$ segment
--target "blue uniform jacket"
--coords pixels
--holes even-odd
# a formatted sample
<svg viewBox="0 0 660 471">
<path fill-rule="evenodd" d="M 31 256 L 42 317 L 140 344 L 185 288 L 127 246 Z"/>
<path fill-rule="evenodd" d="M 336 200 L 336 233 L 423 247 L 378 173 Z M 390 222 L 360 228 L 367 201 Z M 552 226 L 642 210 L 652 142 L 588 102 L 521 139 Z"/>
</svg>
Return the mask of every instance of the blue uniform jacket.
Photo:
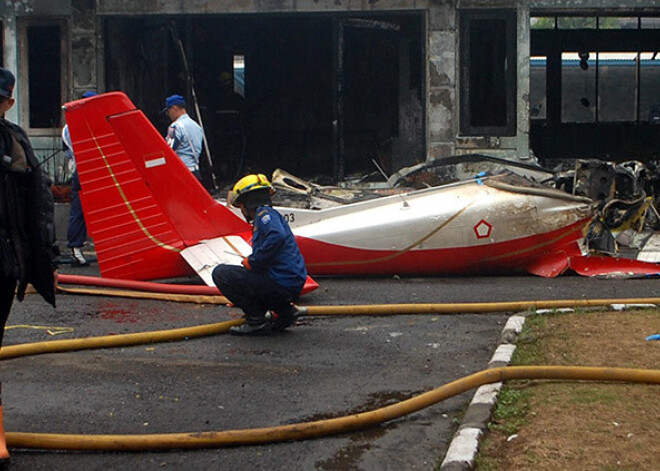
<svg viewBox="0 0 660 471">
<path fill-rule="evenodd" d="M 202 129 L 188 114 L 183 114 L 178 118 L 169 126 L 166 140 L 168 144 L 180 158 L 187 167 L 192 171 L 198 170 L 199 162 L 199 157 L 202 151 L 204 136 Z"/>
<path fill-rule="evenodd" d="M 253 270 L 265 270 L 270 278 L 297 297 L 301 290 L 307 277 L 304 259 L 289 226 L 283 217 L 274 208 L 267 206 L 261 206 L 257 208 L 253 225 L 252 248 L 254 252 L 247 258 Z"/>
</svg>

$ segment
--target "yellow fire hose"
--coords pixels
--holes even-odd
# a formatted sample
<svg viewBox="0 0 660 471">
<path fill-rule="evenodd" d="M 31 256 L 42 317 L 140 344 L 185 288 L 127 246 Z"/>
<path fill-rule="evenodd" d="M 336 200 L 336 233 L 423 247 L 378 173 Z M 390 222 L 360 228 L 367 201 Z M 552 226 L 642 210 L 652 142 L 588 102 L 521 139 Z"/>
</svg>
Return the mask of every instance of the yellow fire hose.
<svg viewBox="0 0 660 471">
<path fill-rule="evenodd" d="M 162 434 L 128 435 L 75 435 L 10 432 L 6 434 L 7 444 L 10 448 L 30 448 L 46 450 L 87 451 L 153 451 L 171 449 L 188 449 L 215 448 L 244 445 L 251 445 L 316 438 L 363 429 L 413 413 L 456 395 L 485 384 L 516 379 L 548 379 L 602 381 L 660 384 L 660 370 L 647 370 L 620 368 L 577 367 L 555 366 L 535 366 L 531 367 L 508 367 L 483 370 L 430 391 L 392 405 L 366 412 L 325 420 L 262 428 L 219 431 Z"/>
<path fill-rule="evenodd" d="M 326 306 L 308 306 L 309 315 L 321 316 L 380 315 L 443 314 L 499 312 L 536 310 L 542 309 L 578 308 L 604 306 L 614 304 L 660 304 L 660 298 L 603 299 L 591 299 L 555 300 L 473 303 L 407 304 L 344 305 Z"/>
<path fill-rule="evenodd" d="M 489 369 L 473 374 L 407 400 L 372 411 L 326 420 L 263 428 L 221 431 L 142 435 L 72 435 L 11 432 L 5 434 L 9 448 L 25 448 L 79 451 L 144 451 L 174 449 L 195 449 L 260 444 L 314 438 L 366 428 L 407 415 L 484 384 L 516 379 L 552 379 L 602 381 L 660 384 L 660 370 L 648 370 L 616 368 L 547 366 L 511 367 Z M 553 309 L 565 307 L 589 307 L 613 304 L 660 304 L 660 298 L 528 301 L 494 303 L 377 305 L 355 306 L 309 306 L 309 315 L 317 316 L 340 315 L 388 315 L 502 312 L 544 308 Z M 3 347 L 0 353 L 0 360 L 38 354 L 172 341 L 224 333 L 232 326 L 241 324 L 243 319 L 214 324 L 160 331 L 33 343 Z"/>
<path fill-rule="evenodd" d="M 521 311 L 531 309 L 550 309 L 588 307 L 602 306 L 612 304 L 660 304 L 660 297 L 652 298 L 606 299 L 594 299 L 550 300 L 474 303 L 408 304 L 344 305 L 318 306 L 309 307 L 309 315 L 328 316 L 336 315 L 340 316 L 357 315 L 396 315 L 473 312 L 471 313 L 492 312 Z M 132 290 L 93 288 L 69 288 L 58 285 L 56 290 L 69 294 L 76 294 L 123 297 L 142 299 L 149 299 L 206 304 L 229 304 L 227 298 L 223 296 L 205 295 L 175 294 Z"/>
<path fill-rule="evenodd" d="M 176 341 L 218 334 L 227 332 L 231 326 L 243 324 L 243 318 L 219 323 L 166 330 L 94 337 L 48 341 L 4 346 L 0 351 L 0 361 L 13 358 L 50 353 L 57 353 L 90 349 L 119 347 Z"/>
<path fill-rule="evenodd" d="M 475 303 L 405 304 L 347 305 L 321 306 L 308 306 L 308 316 L 329 316 L 333 315 L 352 316 L 373 315 L 377 316 L 394 315 L 452 314 L 521 311 L 533 309 L 554 309 L 570 307 L 591 307 L 615 304 L 660 304 L 660 298 L 633 298 L 629 299 L 587 299 Z M 225 333 L 233 326 L 243 323 L 242 318 L 232 321 L 167 330 L 74 339 L 69 339 L 4 346 L 0 351 L 0 360 L 4 360 L 24 356 L 102 348 L 120 347 L 176 341 Z"/>
</svg>

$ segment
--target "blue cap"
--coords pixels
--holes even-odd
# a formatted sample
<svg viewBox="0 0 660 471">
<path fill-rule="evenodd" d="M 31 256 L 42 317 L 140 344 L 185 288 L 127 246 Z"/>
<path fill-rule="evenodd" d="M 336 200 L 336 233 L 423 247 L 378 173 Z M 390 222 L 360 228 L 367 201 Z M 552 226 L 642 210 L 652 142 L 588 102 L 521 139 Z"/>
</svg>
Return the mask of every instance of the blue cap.
<svg viewBox="0 0 660 471">
<path fill-rule="evenodd" d="M 7 98 L 11 98 L 12 96 L 15 83 L 15 77 L 12 72 L 4 68 L 0 68 L 0 96 Z"/>
<path fill-rule="evenodd" d="M 184 98 L 180 95 L 173 95 L 171 96 L 166 98 L 165 104 L 165 108 L 161 111 L 166 112 L 170 107 L 177 105 L 182 107 L 186 107 L 186 102 Z"/>
<path fill-rule="evenodd" d="M 82 94 L 82 98 L 87 98 L 92 97 L 97 95 L 98 94 L 94 91 L 90 90 L 88 91 L 87 91 Z"/>
</svg>

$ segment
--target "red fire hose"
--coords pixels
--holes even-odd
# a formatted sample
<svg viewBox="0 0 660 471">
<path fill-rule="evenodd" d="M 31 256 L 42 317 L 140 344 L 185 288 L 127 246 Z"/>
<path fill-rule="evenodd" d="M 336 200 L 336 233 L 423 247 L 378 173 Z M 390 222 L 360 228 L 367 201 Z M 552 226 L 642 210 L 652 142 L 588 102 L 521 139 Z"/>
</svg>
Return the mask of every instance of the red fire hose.
<svg viewBox="0 0 660 471">
<path fill-rule="evenodd" d="M 221 295 L 217 287 L 212 287 L 204 285 L 189 285 L 160 283 L 141 281 L 107 278 L 80 275 L 62 274 L 58 274 L 58 283 L 91 286 L 98 286 L 137 290 L 164 293 L 182 294 L 205 295 Z"/>
</svg>

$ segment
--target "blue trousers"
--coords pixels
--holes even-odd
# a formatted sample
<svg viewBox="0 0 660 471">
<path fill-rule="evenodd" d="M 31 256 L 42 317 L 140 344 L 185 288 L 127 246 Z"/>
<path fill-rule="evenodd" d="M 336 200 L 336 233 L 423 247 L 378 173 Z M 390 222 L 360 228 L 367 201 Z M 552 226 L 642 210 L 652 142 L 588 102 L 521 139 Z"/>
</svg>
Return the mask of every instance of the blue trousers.
<svg viewBox="0 0 660 471">
<path fill-rule="evenodd" d="M 72 177 L 72 186 L 69 218 L 67 230 L 67 245 L 69 248 L 82 247 L 87 239 L 87 230 L 79 194 L 80 189 L 81 189 L 77 170 L 74 170 Z"/>
<path fill-rule="evenodd" d="M 212 271 L 212 277 L 214 282 L 224 296 L 228 298 L 233 304 L 242 309 L 246 316 L 247 324 L 255 325 L 263 323 L 265 319 L 266 310 L 281 311 L 291 308 L 289 304 L 297 300 L 298 294 L 293 294 L 275 282 L 263 271 L 248 270 L 242 266 L 220 264 Z"/>
</svg>

